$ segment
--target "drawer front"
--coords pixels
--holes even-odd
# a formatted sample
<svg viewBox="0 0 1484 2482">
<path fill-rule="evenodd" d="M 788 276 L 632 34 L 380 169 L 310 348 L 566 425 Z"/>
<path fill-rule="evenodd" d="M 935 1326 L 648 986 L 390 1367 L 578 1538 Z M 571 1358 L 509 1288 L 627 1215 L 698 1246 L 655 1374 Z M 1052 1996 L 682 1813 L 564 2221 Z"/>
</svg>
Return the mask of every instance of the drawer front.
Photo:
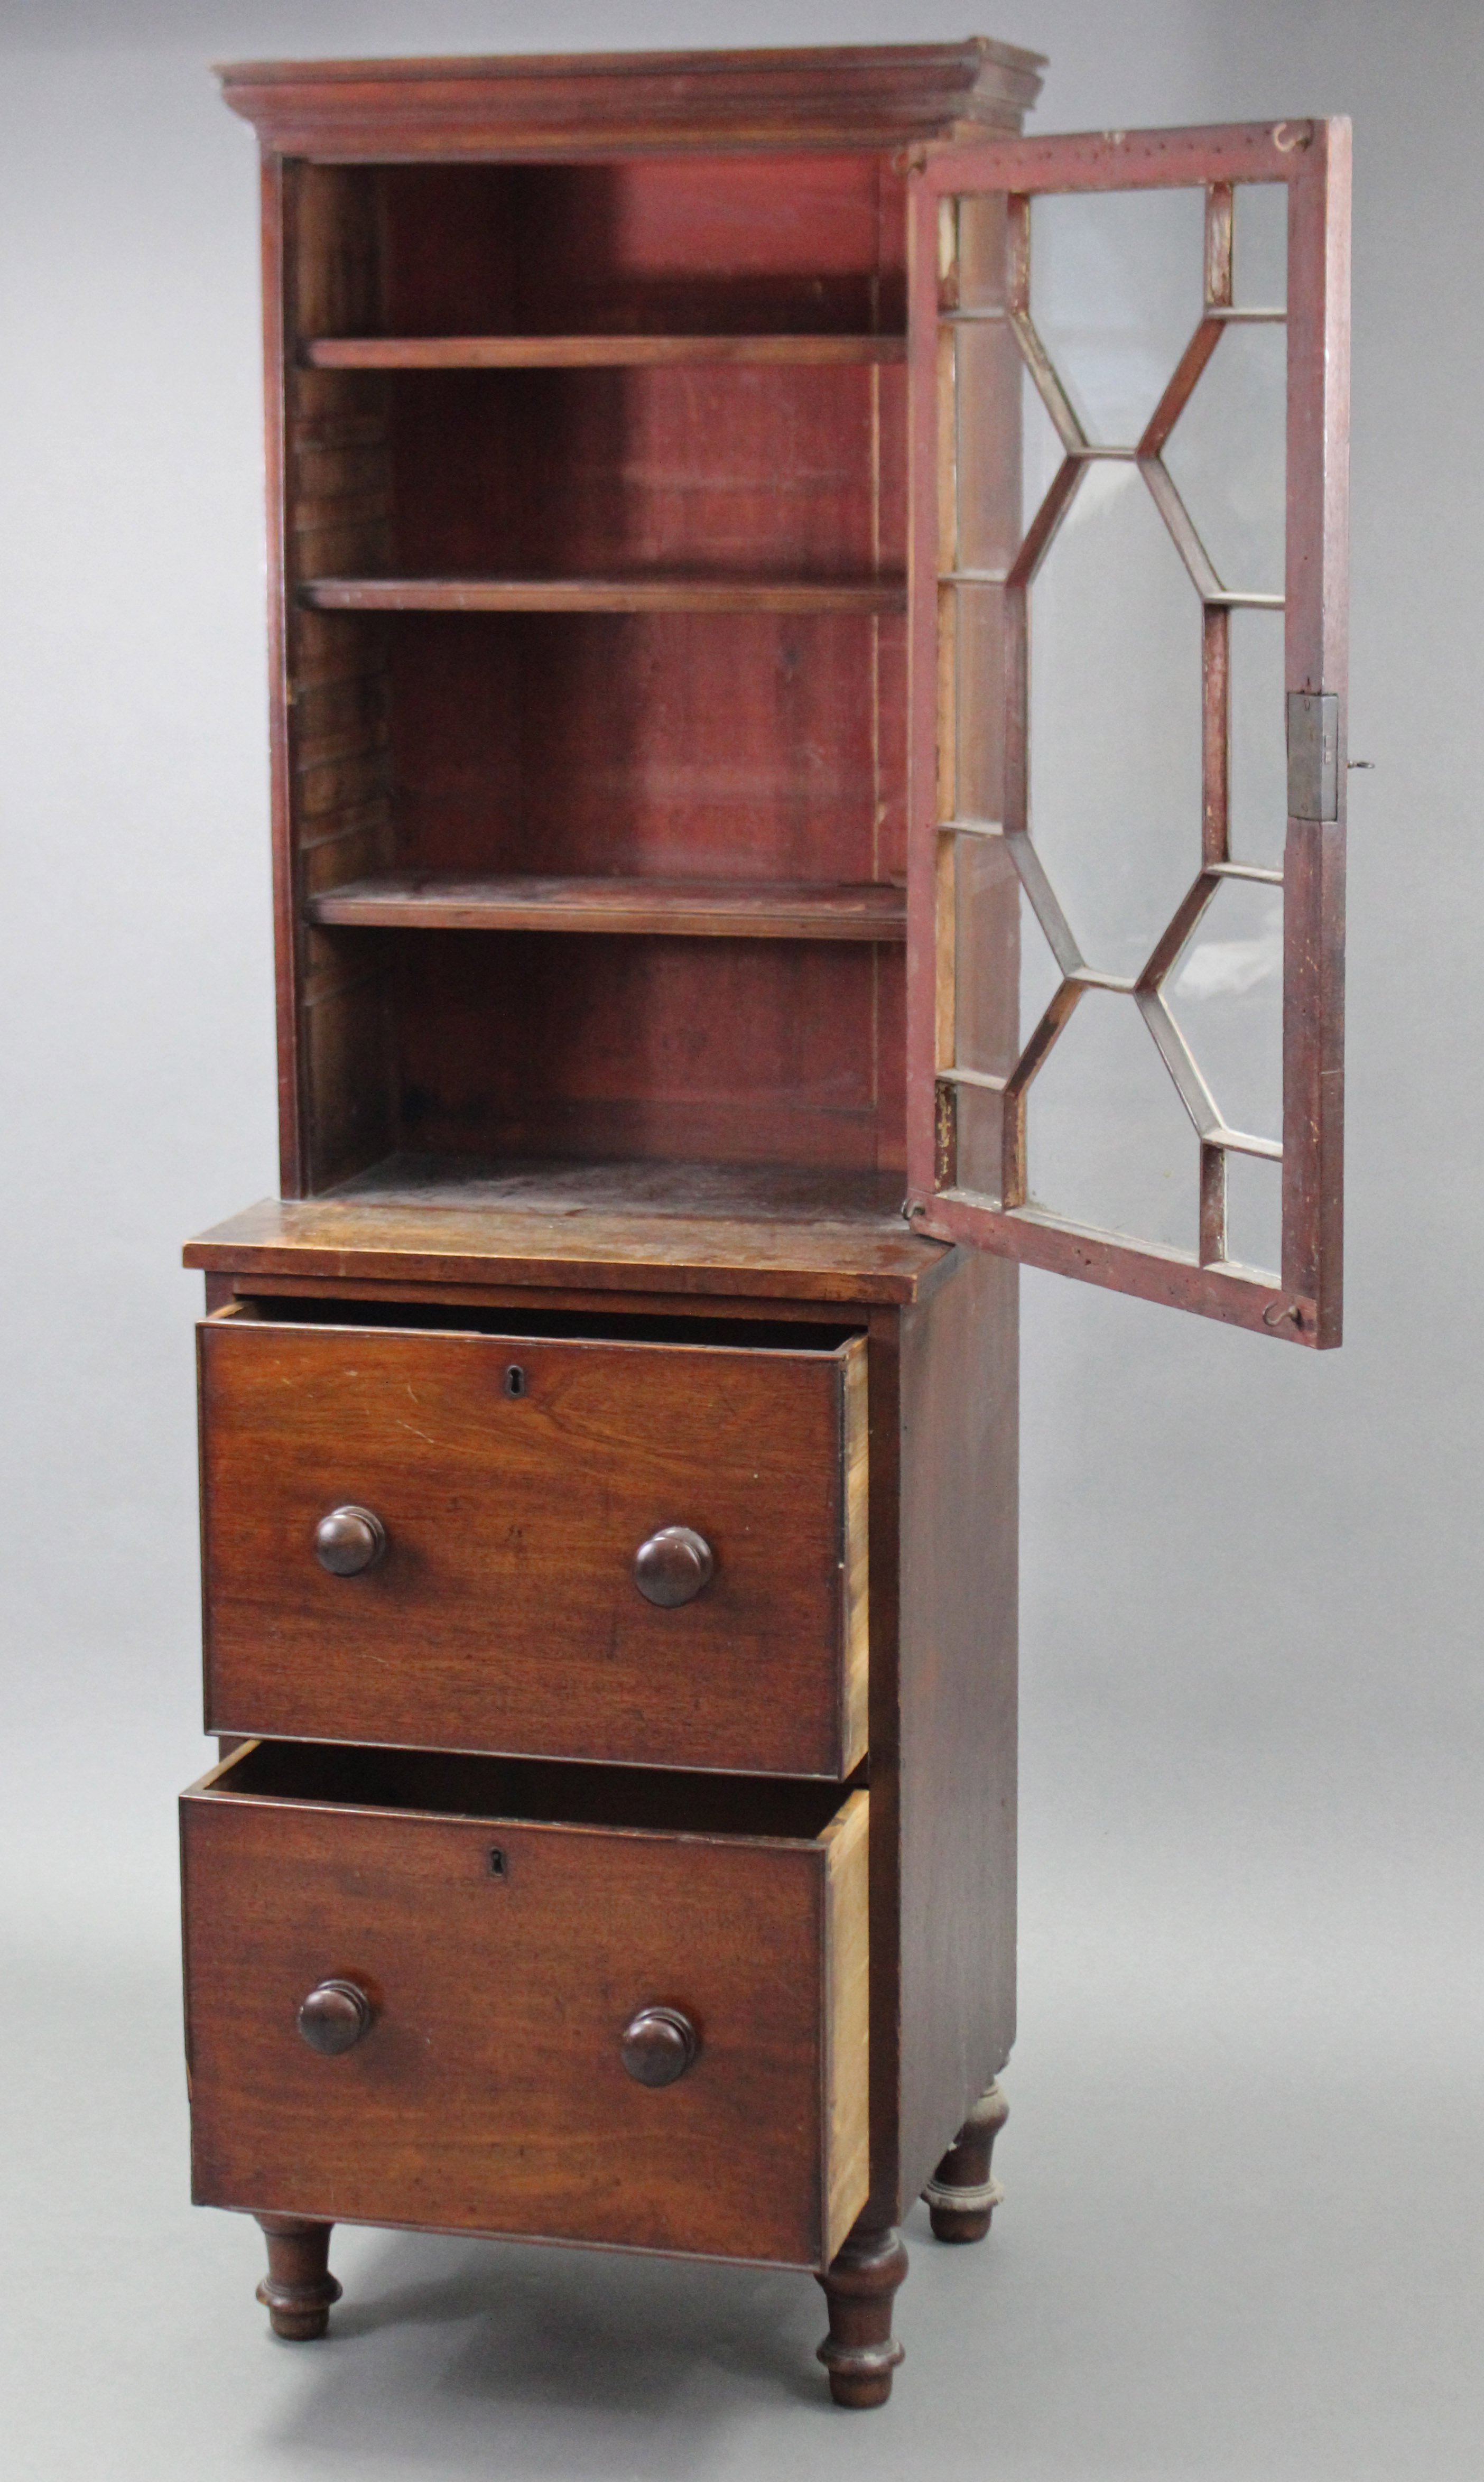
<svg viewBox="0 0 1484 2482">
<path fill-rule="evenodd" d="M 865 1352 L 859 1338 L 834 1351 L 795 1352 L 298 1327 L 233 1319 L 200 1328 L 207 1730 L 834 1777 L 848 1775 L 865 1746 Z M 669 1527 L 691 1528 L 711 1548 L 715 1572 L 691 1601 L 658 1606 L 634 1582 L 638 1547 Z M 314 1553 L 318 1521 L 341 1505 L 372 1511 L 385 1531 L 382 1555 L 359 1574 L 330 1574 Z"/>
<path fill-rule="evenodd" d="M 336 2219 L 592 2242 L 820 2268 L 829 2261 L 866 2198 L 866 1794 L 853 1793 L 825 1835 L 811 1843 L 510 1823 L 248 1799 L 210 1790 L 210 1779 L 182 1802 L 194 2184 L 197 2203 Z M 621 2045 L 634 2016 L 653 2007 L 681 2011 L 700 2038 L 694 2061 L 676 2083 L 651 2088 L 624 2070 Z M 301 2002 L 329 1980 L 366 1994 L 374 2014 L 353 2048 L 326 2057 L 297 2030 Z"/>
</svg>

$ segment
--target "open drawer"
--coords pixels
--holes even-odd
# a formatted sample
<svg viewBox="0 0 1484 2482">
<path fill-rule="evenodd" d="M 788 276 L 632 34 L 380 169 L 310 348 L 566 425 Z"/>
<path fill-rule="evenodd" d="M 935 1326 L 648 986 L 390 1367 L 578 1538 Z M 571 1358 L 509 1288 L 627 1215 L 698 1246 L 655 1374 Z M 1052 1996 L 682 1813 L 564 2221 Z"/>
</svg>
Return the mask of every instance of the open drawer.
<svg viewBox="0 0 1484 2482">
<path fill-rule="evenodd" d="M 842 1329 L 709 1329 L 702 1323 L 613 1320 L 611 1334 L 480 1330 L 479 1313 L 446 1310 L 444 1331 L 290 1304 L 208 1317 L 199 1329 L 207 1730 L 843 1779 L 866 1746 L 866 1425 L 864 1339 Z"/>
<path fill-rule="evenodd" d="M 867 1793 L 819 1785 L 262 1742 L 249 1744 L 182 1797 L 187 2031 L 192 2099 L 194 2194 L 199 2203 L 338 2220 L 530 2236 L 824 2268 L 867 2197 Z"/>
</svg>

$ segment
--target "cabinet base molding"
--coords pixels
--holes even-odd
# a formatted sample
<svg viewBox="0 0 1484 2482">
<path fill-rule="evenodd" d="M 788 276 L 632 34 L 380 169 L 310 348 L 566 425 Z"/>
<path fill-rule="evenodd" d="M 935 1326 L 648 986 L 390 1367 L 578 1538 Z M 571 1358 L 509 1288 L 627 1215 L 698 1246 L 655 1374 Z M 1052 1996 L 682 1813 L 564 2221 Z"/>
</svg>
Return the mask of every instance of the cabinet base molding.
<svg viewBox="0 0 1484 2482">
<path fill-rule="evenodd" d="M 272 2333 L 284 2340 L 314 2340 L 326 2335 L 330 2309 L 341 2296 L 342 2286 L 328 2271 L 328 2256 L 332 2224 L 276 2214 L 259 2214 L 254 2218 L 266 2236 L 270 2272 L 256 2289 L 256 2297 L 268 2310 Z"/>
</svg>

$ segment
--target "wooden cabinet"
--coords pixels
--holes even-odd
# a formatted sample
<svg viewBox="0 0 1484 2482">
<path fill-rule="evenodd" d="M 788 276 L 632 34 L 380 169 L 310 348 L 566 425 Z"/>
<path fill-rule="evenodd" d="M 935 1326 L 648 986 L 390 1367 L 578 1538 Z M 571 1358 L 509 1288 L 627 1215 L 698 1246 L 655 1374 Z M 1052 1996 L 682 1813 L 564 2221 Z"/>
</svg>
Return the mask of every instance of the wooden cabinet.
<svg viewBox="0 0 1484 2482">
<path fill-rule="evenodd" d="M 1345 125 L 1320 122 L 1031 142 L 1018 134 L 1040 64 L 982 41 L 821 52 L 248 66 L 224 80 L 262 143 L 281 1193 L 189 1246 L 208 1283 L 200 1354 L 207 1726 L 232 1748 L 182 1804 L 196 2196 L 260 2216 L 278 2332 L 324 2332 L 333 2219 L 617 2245 L 808 2268 L 826 2286 L 835 2399 L 877 2404 L 890 2389 L 901 2215 L 925 2193 L 941 2238 L 983 2237 L 1014 2019 L 1016 1262 L 1023 1258 L 1308 1345 L 1338 1341 L 1343 695 Z M 1185 597 L 1199 765 L 1183 874 L 1129 970 L 1078 930 L 1029 797 L 1037 589 L 1089 477 L 1117 470 L 1156 527 Z M 1131 436 L 1083 418 L 1030 270 L 1040 203 L 1121 194 L 1193 200 L 1190 336 Z M 1184 1112 L 1190 1246 L 1069 1212 L 1038 1185 L 1037 1099 L 1089 997 L 1123 1008 Z M 1207 506 L 1170 445 L 1209 366 L 1254 330 L 1280 334 L 1283 590 L 1220 568 Z M 1179 964 L 1233 886 L 1282 906 L 1282 1091 L 1269 1130 L 1227 1115 L 1185 1029 Z M 1278 634 L 1288 791 L 1277 859 L 1254 858 L 1232 789 L 1239 628 L 1264 613 Z M 1259 190 L 1286 201 L 1285 301 L 1253 302 L 1238 283 L 1245 201 Z M 1255 1165 L 1282 1191 L 1273 1262 L 1250 1264 L 1227 1190 Z M 1051 980 L 1032 1009 L 1021 938 L 1047 944 Z M 1041 477 L 1021 431 L 1034 413 L 1054 438 Z"/>
</svg>

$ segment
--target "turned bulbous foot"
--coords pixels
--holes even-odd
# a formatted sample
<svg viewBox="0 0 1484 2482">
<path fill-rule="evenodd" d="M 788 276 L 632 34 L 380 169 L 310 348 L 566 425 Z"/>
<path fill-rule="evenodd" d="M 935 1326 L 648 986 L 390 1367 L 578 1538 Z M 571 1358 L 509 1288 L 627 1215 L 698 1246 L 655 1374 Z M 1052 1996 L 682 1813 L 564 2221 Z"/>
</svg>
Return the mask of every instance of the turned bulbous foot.
<svg viewBox="0 0 1484 2482">
<path fill-rule="evenodd" d="M 331 2224 L 280 2215 L 257 2215 L 256 2219 L 267 2239 L 269 2270 L 255 2296 L 268 2309 L 273 2334 L 286 2340 L 311 2340 L 325 2336 L 331 2306 L 341 2297 L 341 2285 L 327 2270 Z"/>
<path fill-rule="evenodd" d="M 893 2369 L 903 2360 L 903 2349 L 890 2333 L 894 2296 L 907 2273 L 908 2256 L 896 2229 L 888 2227 L 850 2234 L 826 2273 L 816 2278 L 826 2293 L 830 2314 L 830 2333 L 817 2351 L 828 2372 L 834 2402 L 856 2410 L 882 2405 L 890 2394 Z"/>
<path fill-rule="evenodd" d="M 1004 2191 L 990 2172 L 994 2140 L 1008 2116 L 1008 2103 L 995 2081 L 973 2107 L 949 2151 L 942 2157 L 922 2195 L 929 2206 L 932 2231 L 938 2239 L 955 2244 L 979 2241 L 988 2234 L 994 2206 L 1001 2202 Z"/>
</svg>

